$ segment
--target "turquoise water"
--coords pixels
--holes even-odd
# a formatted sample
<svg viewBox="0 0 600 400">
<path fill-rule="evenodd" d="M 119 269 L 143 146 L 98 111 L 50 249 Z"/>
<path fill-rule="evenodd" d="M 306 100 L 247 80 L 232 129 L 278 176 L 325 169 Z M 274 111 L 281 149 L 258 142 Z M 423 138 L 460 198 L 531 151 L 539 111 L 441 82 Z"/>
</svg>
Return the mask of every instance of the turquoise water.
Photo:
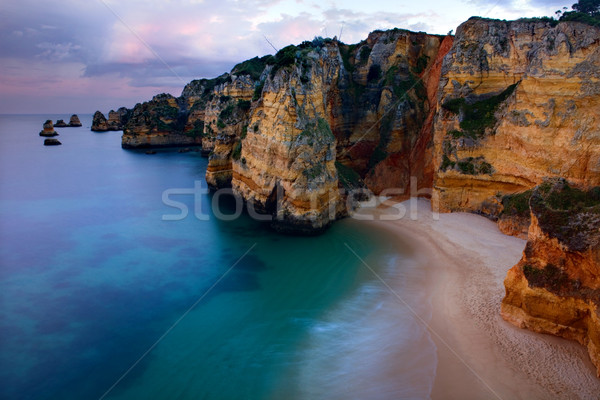
<svg viewBox="0 0 600 400">
<path fill-rule="evenodd" d="M 345 242 L 386 280 L 401 288 L 402 298 L 427 319 L 428 299 L 417 289 L 425 278 L 407 248 L 400 248 L 383 233 L 351 218 L 340 222 L 322 236 L 312 238 L 281 236 L 245 216 L 229 221 L 196 219 L 192 211 L 197 203 L 211 216 L 211 194 L 173 196 L 190 208 L 190 215 L 181 221 L 165 221 L 162 216 L 178 212 L 162 203 L 162 191 L 175 188 L 193 188 L 197 180 L 205 187 L 204 176 L 207 160 L 197 153 L 159 152 L 153 155 L 120 149 L 120 132 L 90 133 L 91 115 L 81 115 L 82 128 L 56 128 L 63 146 L 44 147 L 38 133 L 45 119 L 68 119 L 68 116 L 0 116 L 0 399 L 19 399 L 209 399 L 428 398 L 435 369 L 435 347 L 406 305 L 394 297 L 346 246 Z M 232 213 L 232 204 L 220 204 L 221 212 Z"/>
</svg>

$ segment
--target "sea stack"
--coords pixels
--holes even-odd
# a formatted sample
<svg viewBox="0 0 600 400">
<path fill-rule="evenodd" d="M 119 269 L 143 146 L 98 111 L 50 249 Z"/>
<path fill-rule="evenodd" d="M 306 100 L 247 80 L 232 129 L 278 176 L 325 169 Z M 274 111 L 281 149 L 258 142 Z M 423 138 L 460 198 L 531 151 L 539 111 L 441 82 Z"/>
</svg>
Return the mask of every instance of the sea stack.
<svg viewBox="0 0 600 400">
<path fill-rule="evenodd" d="M 79 115 L 73 114 L 70 118 L 69 127 L 81 127 L 82 125 L 78 116 Z"/>
<path fill-rule="evenodd" d="M 585 346 L 600 377 L 600 316 L 598 312 L 600 301 L 600 186 L 587 191 L 576 188 L 560 177 L 547 180 L 533 190 L 529 200 L 531 219 L 527 244 L 521 260 L 508 273 L 504 282 L 506 295 L 502 302 L 501 315 L 507 321 L 519 327 L 542 333 L 547 333 L 577 341 Z"/>
<path fill-rule="evenodd" d="M 49 138 L 44 140 L 44 145 L 47 146 L 51 146 L 62 145 L 62 143 L 57 139 L 51 138 Z"/>
<path fill-rule="evenodd" d="M 96 111 L 94 114 L 91 129 L 93 131 L 108 131 L 108 126 L 106 118 L 101 111 Z"/>
<path fill-rule="evenodd" d="M 45 137 L 49 137 L 58 136 L 58 134 L 54 129 L 53 123 L 51 120 L 47 120 L 44 124 L 43 126 L 43 130 L 39 132 L 39 135 Z"/>
<path fill-rule="evenodd" d="M 63 121 L 65 120 L 60 119 L 58 120 L 57 120 L 56 124 L 53 125 L 56 127 L 65 127 L 69 126 Z"/>
</svg>

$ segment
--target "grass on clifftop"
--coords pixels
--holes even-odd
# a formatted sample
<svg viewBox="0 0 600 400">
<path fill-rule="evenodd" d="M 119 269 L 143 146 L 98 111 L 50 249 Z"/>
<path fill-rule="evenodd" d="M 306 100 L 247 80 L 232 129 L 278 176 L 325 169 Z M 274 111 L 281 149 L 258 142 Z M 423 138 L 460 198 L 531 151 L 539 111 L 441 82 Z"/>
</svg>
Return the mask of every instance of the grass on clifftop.
<svg viewBox="0 0 600 400">
<path fill-rule="evenodd" d="M 268 62 L 272 60 L 273 56 L 267 55 L 260 58 L 259 57 L 255 57 L 238 64 L 232 69 L 231 73 L 237 75 L 249 75 L 253 80 L 258 81 L 260 78 Z"/>
</svg>

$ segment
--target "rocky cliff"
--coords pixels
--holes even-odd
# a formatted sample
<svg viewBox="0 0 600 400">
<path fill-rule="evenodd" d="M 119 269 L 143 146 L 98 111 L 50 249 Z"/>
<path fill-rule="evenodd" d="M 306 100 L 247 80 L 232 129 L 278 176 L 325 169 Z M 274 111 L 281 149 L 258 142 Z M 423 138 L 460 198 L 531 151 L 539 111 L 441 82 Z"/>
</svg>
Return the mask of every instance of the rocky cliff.
<svg viewBox="0 0 600 400">
<path fill-rule="evenodd" d="M 123 130 L 125 126 L 131 117 L 132 111 L 124 107 L 120 107 L 117 111 L 111 110 L 109 111 L 107 120 L 102 112 L 96 111 L 93 118 L 91 129 L 93 131 L 118 131 Z M 73 115 L 71 119 L 72 121 L 74 116 L 76 119 L 75 123 L 79 123 L 79 125 L 71 125 L 74 126 L 82 126 L 77 116 Z"/>
<path fill-rule="evenodd" d="M 506 295 L 502 303 L 501 312 L 504 319 L 520 327 L 543 333 L 548 333 L 578 341 L 587 348 L 592 361 L 596 366 L 600 375 L 600 186 L 586 192 L 572 187 L 564 179 L 552 179 L 544 182 L 533 191 L 529 201 L 531 216 L 528 241 L 521 260 L 509 271 L 505 280 Z"/>
<path fill-rule="evenodd" d="M 123 129 L 122 144 L 122 148 L 141 148 L 164 147 L 187 145 L 198 145 L 200 142 L 200 137 L 194 132 L 184 132 L 184 128 L 186 121 L 187 114 L 181 111 L 178 99 L 168 94 L 155 95 L 151 101 L 136 105 L 133 109 L 129 120 Z"/>
<path fill-rule="evenodd" d="M 578 23 L 560 23 L 536 20 L 502 21 L 474 18 L 458 27 L 454 45 L 444 60 L 438 94 L 440 106 L 435 117 L 434 142 L 434 191 L 439 194 L 442 211 L 467 210 L 496 216 L 501 210 L 500 200 L 503 195 L 527 190 L 540 183 L 544 177 L 562 176 L 577 184 L 600 185 L 600 135 L 598 128 L 600 121 L 600 29 Z"/>
<path fill-rule="evenodd" d="M 192 137 L 210 156 L 206 179 L 209 185 L 215 188 L 232 186 L 235 192 L 254 204 L 257 210 L 277 217 L 274 225 L 279 229 L 309 233 L 320 231 L 344 212 L 345 199 L 339 188 L 355 188 L 366 185 L 377 194 L 388 188 L 395 188 L 394 194 L 408 193 L 412 175 L 419 177 L 419 187 L 430 187 L 433 179 L 432 124 L 437 106 L 436 92 L 444 56 L 452 44 L 453 38 L 397 30 L 374 32 L 364 41 L 354 45 L 347 45 L 336 40 L 319 38 L 280 50 L 276 55 L 251 59 L 236 66 L 231 72 L 214 79 L 193 81 L 185 87 L 180 98 L 156 99 L 136 106 L 123 134 L 123 148 L 189 145 Z M 275 192 L 283 196 L 278 203 L 274 203 Z"/>
<path fill-rule="evenodd" d="M 323 222 L 308 225 L 318 230 L 332 220 L 324 214 L 324 196 L 337 186 L 356 187 L 364 185 L 377 194 L 392 188 L 394 195 L 407 194 L 412 189 L 432 188 L 440 200 L 441 211 L 463 210 L 477 212 L 497 218 L 503 210 L 506 196 L 521 193 L 540 183 L 544 177 L 562 176 L 579 185 L 600 185 L 600 135 L 597 127 L 600 120 L 600 29 L 579 23 L 538 20 L 501 21 L 472 18 L 459 27 L 455 38 L 399 30 L 375 31 L 361 42 L 350 46 L 333 39 L 317 39 L 280 50 L 276 55 L 247 60 L 219 78 L 196 80 L 187 85 L 179 98 L 162 96 L 136 106 L 123 134 L 124 148 L 201 145 L 205 154 L 210 156 L 206 182 L 214 188 L 231 186 L 247 200 L 252 200 L 265 212 L 273 213 L 272 197 L 276 186 L 285 192 L 285 215 L 295 215 L 294 220 L 318 214 Z M 499 223 L 505 232 L 525 237 L 530 218 L 503 212 Z M 299 144 L 308 131 L 318 139 Z M 304 199 L 300 192 L 311 192 L 319 201 Z M 335 204 L 344 199 L 338 195 L 329 196 Z M 412 176 L 418 187 L 410 188 Z"/>
</svg>

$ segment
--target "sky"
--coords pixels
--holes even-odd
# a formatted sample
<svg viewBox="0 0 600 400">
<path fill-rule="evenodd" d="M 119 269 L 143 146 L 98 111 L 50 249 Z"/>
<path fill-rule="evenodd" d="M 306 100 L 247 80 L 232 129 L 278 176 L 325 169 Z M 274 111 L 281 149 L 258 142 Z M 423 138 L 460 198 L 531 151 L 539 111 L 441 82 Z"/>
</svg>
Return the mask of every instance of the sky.
<svg viewBox="0 0 600 400">
<path fill-rule="evenodd" d="M 452 2 L 433 0 L 319 0 L 61 0 L 2 0 L 0 7 L 0 114 L 89 113 L 133 106 L 163 92 L 179 96 L 185 84 L 194 79 L 214 77 L 231 70 L 234 65 L 246 59 L 276 52 L 268 41 L 277 49 L 319 36 L 328 37 L 339 36 L 344 43 L 356 43 L 365 38 L 372 30 L 398 28 L 444 35 L 472 16 L 506 19 L 554 15 L 555 11 L 570 4 L 573 0 L 458 0 Z"/>
</svg>

